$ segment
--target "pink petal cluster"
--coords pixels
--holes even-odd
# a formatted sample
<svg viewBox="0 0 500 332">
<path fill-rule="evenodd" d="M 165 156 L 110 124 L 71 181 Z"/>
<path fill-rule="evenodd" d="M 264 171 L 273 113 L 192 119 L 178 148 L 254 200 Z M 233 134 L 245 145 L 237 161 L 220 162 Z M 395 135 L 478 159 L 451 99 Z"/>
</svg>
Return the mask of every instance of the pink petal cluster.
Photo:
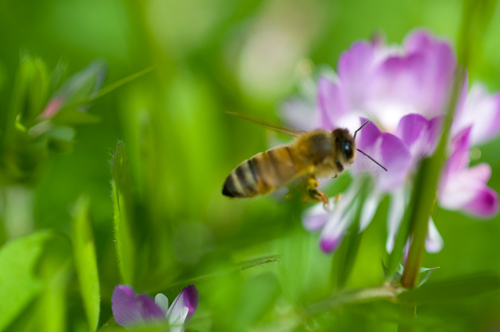
<svg viewBox="0 0 500 332">
<path fill-rule="evenodd" d="M 346 230 L 352 221 L 354 212 L 361 203 L 360 231 L 370 223 L 382 197 L 387 194 L 391 198 L 388 216 L 388 231 L 387 250 L 392 251 L 395 238 L 411 192 L 412 180 L 420 160 L 433 153 L 441 131 L 442 120 L 451 89 L 456 63 L 454 54 L 448 42 L 435 37 L 425 30 L 418 30 L 409 34 L 401 46 L 386 46 L 382 40 L 356 42 L 340 57 L 338 65 L 338 76 L 334 78 L 320 77 L 317 86 L 316 106 L 314 110 L 307 110 L 303 101 L 296 100 L 285 105 L 284 115 L 301 129 L 324 128 L 330 130 L 343 126 L 353 131 L 368 118 L 371 122 L 360 131 L 357 138 L 357 146 L 385 166 L 389 172 L 384 171 L 366 157 L 359 154 L 351 168 L 353 181 L 340 201 L 332 204 L 330 213 L 317 206 L 305 212 L 303 220 L 305 227 L 310 230 L 321 230 L 320 246 L 323 251 L 330 252 L 338 247 Z M 482 164 L 469 168 L 469 153 L 471 145 L 483 143 L 497 136 L 500 131 L 500 94 L 489 95 L 482 85 L 473 85 L 469 92 L 465 80 L 453 121 L 450 154 L 441 175 L 438 196 L 440 206 L 447 209 L 463 211 L 471 215 L 482 217 L 493 217 L 498 211 L 498 194 L 486 185 L 491 173 L 489 165 Z M 426 246 L 428 251 L 435 252 L 441 249 L 443 242 L 431 218 Z M 359 202 L 358 193 L 361 185 L 367 186 L 362 174 L 370 174 L 372 185 L 364 202 Z M 313 120 L 297 122 L 306 115 Z"/>
<path fill-rule="evenodd" d="M 125 285 L 117 285 L 114 290 L 112 296 L 112 308 L 114 320 L 120 325 L 126 328 L 135 328 L 149 324 L 160 323 L 168 323 L 170 327 L 170 332 L 184 332 L 184 323 L 189 320 L 196 310 L 199 300 L 199 293 L 194 285 L 186 286 L 175 299 L 170 308 L 167 297 L 159 292 L 154 299 L 147 295 L 143 294 L 135 294 L 134 290 L 129 286 Z"/>
</svg>

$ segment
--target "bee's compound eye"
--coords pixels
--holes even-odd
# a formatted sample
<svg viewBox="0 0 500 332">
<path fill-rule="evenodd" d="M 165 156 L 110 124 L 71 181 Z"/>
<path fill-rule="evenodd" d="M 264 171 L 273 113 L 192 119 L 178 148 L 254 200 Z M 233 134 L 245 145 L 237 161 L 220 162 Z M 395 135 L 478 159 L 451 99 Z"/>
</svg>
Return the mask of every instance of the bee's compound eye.
<svg viewBox="0 0 500 332">
<path fill-rule="evenodd" d="M 341 148 L 347 160 L 350 160 L 353 156 L 353 150 L 351 144 L 351 143 L 344 139 L 342 141 Z"/>
</svg>

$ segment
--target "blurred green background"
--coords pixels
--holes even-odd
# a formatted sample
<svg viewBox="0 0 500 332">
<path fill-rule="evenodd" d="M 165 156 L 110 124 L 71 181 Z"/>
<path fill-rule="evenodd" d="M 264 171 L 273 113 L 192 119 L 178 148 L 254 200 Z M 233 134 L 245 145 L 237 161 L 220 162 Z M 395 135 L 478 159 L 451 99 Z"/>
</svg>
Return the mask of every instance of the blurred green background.
<svg viewBox="0 0 500 332">
<path fill-rule="evenodd" d="M 113 211 L 110 161 L 120 139 L 125 143 L 131 168 L 131 215 L 136 252 L 133 285 L 138 291 L 165 292 L 172 299 L 188 280 L 220 272 L 219 277 L 194 280 L 202 298 L 191 331 L 331 331 L 394 331 L 397 327 L 398 306 L 385 301 L 353 305 L 330 311 L 312 320 L 303 317 L 299 308 L 328 297 L 331 293 L 330 276 L 332 257 L 319 251 L 317 235 L 307 233 L 300 224 L 300 209 L 274 196 L 234 201 L 220 195 L 225 176 L 241 161 L 267 148 L 268 133 L 262 128 L 225 114 L 226 110 L 277 123 L 280 103 L 299 92 L 298 85 L 311 66 L 335 66 L 339 55 L 358 39 L 369 39 L 373 33 L 382 32 L 390 43 L 399 43 L 410 30 L 423 26 L 456 45 L 462 14 L 463 2 L 450 0 L 406 1 L 248 0 L 120 1 L 116 0 L 0 1 L 0 111 L 8 109 L 21 56 L 28 54 L 44 60 L 51 71 L 62 60 L 69 74 L 77 73 L 96 58 L 105 60 L 110 68 L 104 86 L 154 65 L 155 70 L 95 101 L 88 112 L 100 116 L 100 123 L 78 127 L 72 151 L 64 153 L 50 152 L 35 180 L 29 186 L 9 185 L 2 192 L 2 217 L 5 241 L 43 229 L 55 229 L 71 235 L 71 209 L 82 193 L 89 196 L 100 283 L 101 303 L 99 327 L 111 318 L 111 292 L 120 279 L 113 233 Z M 438 211 L 434 220 L 446 244 L 440 253 L 425 256 L 424 267 L 439 266 L 430 279 L 437 280 L 479 271 L 500 272 L 500 225 L 497 218 L 484 222 L 454 212 Z M 495 331 L 500 329 L 500 296 L 496 293 L 476 298 L 419 307 L 417 331 Z M 384 201 L 365 234 L 348 288 L 380 285 L 383 281 L 381 261 L 385 254 L 385 222 L 388 200 Z M 478 32 L 471 48 L 470 81 L 484 81 L 491 92 L 500 90 L 500 8 L 496 8 L 486 33 Z M 74 275 L 69 274 L 64 291 L 65 320 L 60 330 L 89 330 Z M 489 185 L 500 192 L 500 158 L 494 141 L 480 148 L 480 158 L 473 162 L 489 162 L 493 170 Z M 222 272 L 238 268 L 240 262 L 271 255 L 280 255 L 277 262 L 227 274 Z M 19 323 L 29 317 L 34 306 L 26 305 L 22 314 L 7 330 L 37 330 L 39 326 Z"/>
</svg>

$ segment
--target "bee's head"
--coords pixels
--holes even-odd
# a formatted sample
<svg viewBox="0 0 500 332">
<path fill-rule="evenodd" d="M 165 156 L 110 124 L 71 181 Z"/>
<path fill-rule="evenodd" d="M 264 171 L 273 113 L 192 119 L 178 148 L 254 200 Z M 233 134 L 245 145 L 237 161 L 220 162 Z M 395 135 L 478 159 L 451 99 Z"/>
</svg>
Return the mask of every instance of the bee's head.
<svg viewBox="0 0 500 332">
<path fill-rule="evenodd" d="M 335 129 L 332 133 L 336 146 L 339 152 L 340 157 L 342 164 L 353 164 L 355 156 L 356 148 L 354 140 L 352 136 L 347 129 Z"/>
<path fill-rule="evenodd" d="M 354 136 L 352 136 L 347 129 L 335 129 L 332 133 L 337 148 L 340 152 L 340 156 L 344 159 L 341 163 L 353 164 L 355 156 L 355 152 L 358 151 L 375 163 L 387 172 L 387 169 L 382 165 L 370 156 L 361 150 L 356 148 L 355 143 L 355 139 L 357 134 L 363 127 L 369 123 L 367 120 L 363 125 L 354 132 Z"/>
</svg>

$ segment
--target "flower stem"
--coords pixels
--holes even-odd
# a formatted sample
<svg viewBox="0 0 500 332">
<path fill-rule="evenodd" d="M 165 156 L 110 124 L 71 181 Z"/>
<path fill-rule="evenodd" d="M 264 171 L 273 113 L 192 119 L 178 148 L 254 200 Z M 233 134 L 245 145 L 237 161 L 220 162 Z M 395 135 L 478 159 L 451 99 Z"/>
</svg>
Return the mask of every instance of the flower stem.
<svg viewBox="0 0 500 332">
<path fill-rule="evenodd" d="M 332 265 L 331 277 L 336 291 L 341 291 L 346 285 L 354 266 L 363 234 L 359 232 L 359 227 L 362 209 L 363 209 L 363 205 L 367 195 L 367 189 L 370 185 L 371 178 L 364 178 L 358 193 L 357 204 L 354 201 L 350 209 L 356 209 L 353 222 L 347 231 L 347 235 L 345 236 L 342 244 L 338 251 L 333 257 L 334 262 Z"/>
<path fill-rule="evenodd" d="M 428 220 L 435 202 L 437 186 L 442 164 L 445 157 L 449 134 L 454 113 L 464 84 L 465 72 L 464 67 L 458 66 L 455 73 L 455 77 L 448 106 L 441 136 L 434 154 L 432 157 L 424 159 L 421 164 L 415 182 L 414 193 L 410 207 L 412 211 L 410 222 L 410 232 L 411 244 L 407 260 L 401 281 L 402 286 L 409 289 L 416 286 L 425 249 L 425 242 L 427 234 Z"/>
</svg>

